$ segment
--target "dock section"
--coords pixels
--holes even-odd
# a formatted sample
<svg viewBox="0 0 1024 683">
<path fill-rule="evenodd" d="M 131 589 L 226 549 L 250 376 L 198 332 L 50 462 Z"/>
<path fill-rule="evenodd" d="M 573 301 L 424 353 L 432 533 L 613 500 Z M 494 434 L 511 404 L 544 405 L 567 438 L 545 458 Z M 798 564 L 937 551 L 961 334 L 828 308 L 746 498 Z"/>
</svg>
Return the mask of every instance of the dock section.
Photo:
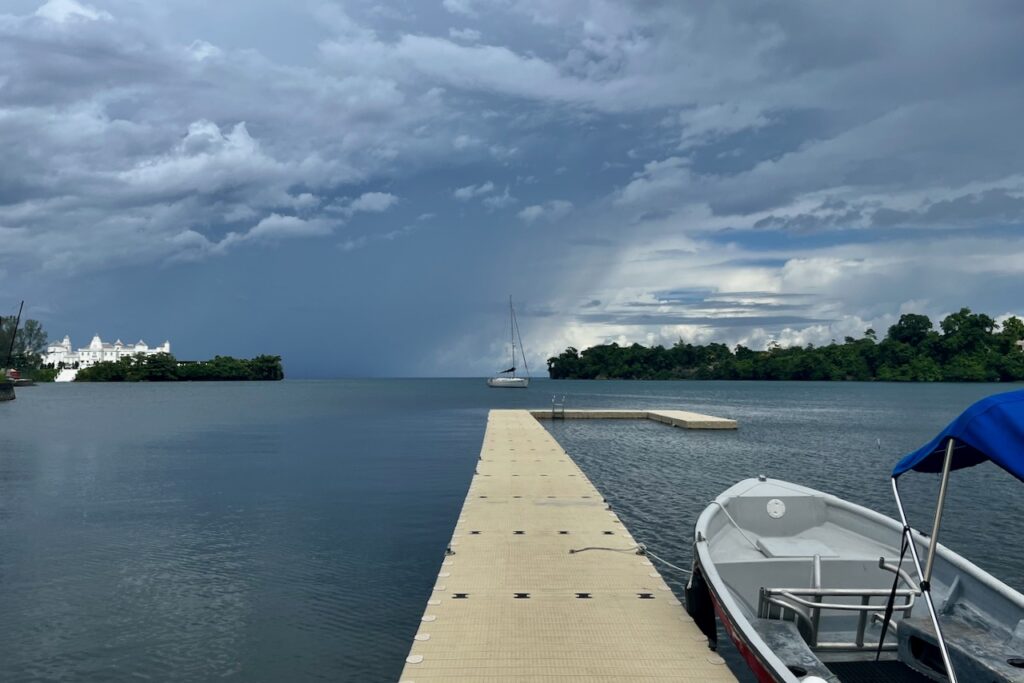
<svg viewBox="0 0 1024 683">
<path fill-rule="evenodd" d="M 706 640 L 649 560 L 635 552 L 636 542 L 582 471 L 527 410 L 491 410 L 475 475 L 401 677 L 404 683 L 471 681 L 638 681 L 711 682 L 736 680 L 720 658 L 707 648 Z"/>
<path fill-rule="evenodd" d="M 737 429 L 738 425 L 735 420 L 716 417 L 686 411 L 674 410 L 627 410 L 605 409 L 566 409 L 557 411 L 549 410 L 531 410 L 529 414 L 538 419 L 650 419 L 684 429 Z"/>
</svg>

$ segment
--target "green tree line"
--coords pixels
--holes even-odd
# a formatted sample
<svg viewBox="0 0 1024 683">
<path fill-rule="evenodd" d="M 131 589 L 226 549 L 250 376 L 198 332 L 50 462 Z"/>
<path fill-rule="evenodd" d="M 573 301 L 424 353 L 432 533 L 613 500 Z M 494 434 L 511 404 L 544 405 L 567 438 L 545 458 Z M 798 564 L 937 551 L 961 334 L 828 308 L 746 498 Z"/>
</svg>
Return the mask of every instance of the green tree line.
<svg viewBox="0 0 1024 683">
<path fill-rule="evenodd" d="M 78 371 L 75 382 L 129 382 L 148 381 L 155 382 L 178 381 L 274 381 L 284 379 L 280 355 L 262 355 L 249 359 L 239 359 L 228 356 L 217 356 L 208 361 L 190 362 L 179 362 L 172 354 L 159 353 L 150 355 L 139 354 L 116 361 L 101 362 Z"/>
<path fill-rule="evenodd" d="M 42 367 L 42 355 L 46 348 L 47 336 L 40 322 L 34 319 L 22 320 L 15 335 L 16 316 L 2 316 L 0 320 L 0 367 L 7 361 L 8 350 L 12 350 L 8 366 L 19 370 L 24 378 L 40 381 L 51 381 L 56 374 L 55 370 Z M 12 348 L 11 340 L 14 334 L 14 343 Z M 0 369 L 1 376 L 6 367 Z"/>
<path fill-rule="evenodd" d="M 785 347 L 772 343 L 766 351 L 757 351 L 738 345 L 734 350 L 723 344 L 692 345 L 681 340 L 671 347 L 609 344 L 596 346 L 580 351 L 571 347 L 557 356 L 547 359 L 549 376 L 554 379 L 714 379 L 747 380 L 917 381 L 983 382 L 1024 380 L 1024 351 L 1017 343 L 1024 338 L 1024 322 L 1013 316 L 999 325 L 990 316 L 963 308 L 941 320 L 938 331 L 926 315 L 904 314 L 880 342 L 874 329 L 867 329 L 861 339 L 846 337 L 843 343 L 834 342 L 825 346 Z"/>
</svg>

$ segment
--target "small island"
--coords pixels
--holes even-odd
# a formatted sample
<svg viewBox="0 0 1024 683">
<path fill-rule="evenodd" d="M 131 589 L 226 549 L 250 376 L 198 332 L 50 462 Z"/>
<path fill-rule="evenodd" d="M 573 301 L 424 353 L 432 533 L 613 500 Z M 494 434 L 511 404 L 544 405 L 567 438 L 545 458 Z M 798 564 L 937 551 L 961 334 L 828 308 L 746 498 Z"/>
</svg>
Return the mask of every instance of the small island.
<svg viewBox="0 0 1024 683">
<path fill-rule="evenodd" d="M 756 351 L 738 344 L 734 350 L 721 343 L 694 345 L 681 340 L 669 348 L 655 346 L 603 344 L 580 351 L 571 347 L 559 355 L 548 359 L 549 376 L 553 379 L 651 379 L 881 381 L 920 382 L 1011 382 L 1024 380 L 1024 322 L 1012 316 L 999 325 L 989 316 L 963 308 L 940 321 L 941 332 L 934 330 L 932 321 L 925 315 L 905 314 L 888 330 L 885 338 L 879 342 L 875 330 L 869 328 L 859 340 L 848 336 L 843 342 L 817 347 L 813 345 L 788 347 L 770 344 L 768 350 Z"/>
</svg>

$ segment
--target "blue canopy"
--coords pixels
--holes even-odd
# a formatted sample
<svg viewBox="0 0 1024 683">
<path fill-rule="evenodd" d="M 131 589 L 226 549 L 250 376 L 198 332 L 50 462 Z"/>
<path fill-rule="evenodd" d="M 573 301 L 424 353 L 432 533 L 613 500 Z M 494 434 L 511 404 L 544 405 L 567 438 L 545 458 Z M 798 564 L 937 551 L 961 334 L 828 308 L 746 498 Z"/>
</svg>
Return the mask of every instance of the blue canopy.
<svg viewBox="0 0 1024 683">
<path fill-rule="evenodd" d="M 947 440 L 951 438 L 956 440 L 951 466 L 953 470 L 973 466 L 989 459 L 1024 482 L 1024 389 L 988 397 L 973 404 L 951 423 L 937 436 L 921 448 L 907 455 L 895 466 L 892 477 L 897 477 L 909 470 L 924 472 L 941 472 Z"/>
</svg>

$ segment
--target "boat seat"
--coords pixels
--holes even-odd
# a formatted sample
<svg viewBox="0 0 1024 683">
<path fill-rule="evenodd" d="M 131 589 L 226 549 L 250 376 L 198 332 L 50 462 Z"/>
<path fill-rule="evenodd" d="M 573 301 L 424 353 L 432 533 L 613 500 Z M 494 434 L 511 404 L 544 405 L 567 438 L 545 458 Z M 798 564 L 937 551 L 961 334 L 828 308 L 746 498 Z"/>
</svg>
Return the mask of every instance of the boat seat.
<svg viewBox="0 0 1024 683">
<path fill-rule="evenodd" d="M 770 651 L 780 658 L 793 674 L 800 678 L 807 676 L 817 676 L 831 683 L 840 683 L 839 679 L 827 668 L 809 647 L 794 622 L 771 619 L 753 618 L 751 623 Z"/>
<path fill-rule="evenodd" d="M 769 558 L 812 558 L 816 555 L 822 558 L 832 558 L 839 557 L 838 553 L 821 541 L 797 537 L 759 537 L 756 542 L 757 549 L 765 556 Z"/>
<path fill-rule="evenodd" d="M 954 669 L 960 680 L 1007 683 L 1024 681 L 1024 669 L 1010 664 L 1007 660 L 1018 659 L 1024 661 L 1024 652 L 1014 649 L 1019 641 L 1008 637 L 1000 637 L 999 633 L 986 628 L 980 623 L 968 623 L 961 619 L 947 617 L 941 621 L 943 633 Z M 945 673 L 944 667 L 931 620 L 926 617 L 912 617 L 898 622 L 897 631 L 900 659 L 909 666 L 925 674 Z"/>
</svg>

